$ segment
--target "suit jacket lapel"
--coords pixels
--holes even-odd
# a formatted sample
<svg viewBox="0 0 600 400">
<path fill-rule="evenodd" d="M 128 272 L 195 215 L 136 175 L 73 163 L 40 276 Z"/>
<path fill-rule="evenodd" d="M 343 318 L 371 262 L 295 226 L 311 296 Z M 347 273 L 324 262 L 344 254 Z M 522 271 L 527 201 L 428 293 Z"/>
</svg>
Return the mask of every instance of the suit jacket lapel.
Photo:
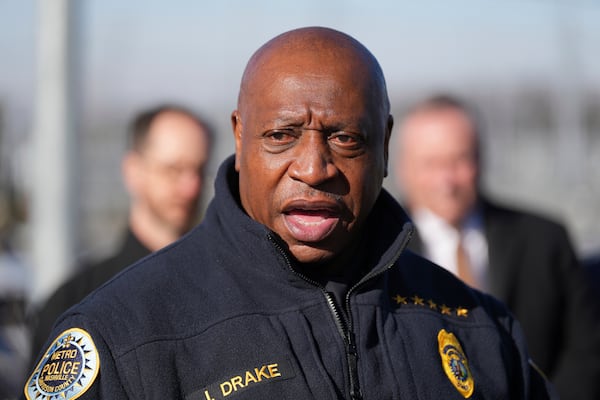
<svg viewBox="0 0 600 400">
<path fill-rule="evenodd" d="M 518 253 L 518 248 L 520 241 L 518 237 L 518 232 L 511 228 L 512 222 L 509 214 L 486 199 L 482 197 L 481 204 L 484 221 L 484 229 L 488 247 L 489 277 L 489 288 L 488 292 L 500 299 L 506 300 L 510 298 L 510 295 L 513 289 L 518 266 L 515 261 L 515 257 Z M 416 228 L 413 237 L 406 248 L 418 254 L 423 255 L 424 245 L 417 229 Z"/>
<path fill-rule="evenodd" d="M 509 298 L 514 284 L 517 265 L 513 260 L 518 251 L 519 240 L 516 232 L 511 227 L 510 217 L 500 208 L 483 199 L 482 203 L 486 238 L 488 246 L 489 268 L 489 281 L 490 285 L 489 292 L 493 295 L 501 299 L 505 300 Z"/>
</svg>

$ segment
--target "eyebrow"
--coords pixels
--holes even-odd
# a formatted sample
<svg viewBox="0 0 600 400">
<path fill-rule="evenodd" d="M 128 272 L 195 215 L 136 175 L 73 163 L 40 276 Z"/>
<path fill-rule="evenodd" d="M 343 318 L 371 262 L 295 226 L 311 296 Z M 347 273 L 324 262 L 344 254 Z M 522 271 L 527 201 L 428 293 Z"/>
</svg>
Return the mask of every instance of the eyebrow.
<svg viewBox="0 0 600 400">
<path fill-rule="evenodd" d="M 299 111 L 287 110 L 279 110 L 274 117 L 268 122 L 277 124 L 298 126 L 303 125 L 306 119 L 306 114 L 310 112 L 305 109 Z"/>
<path fill-rule="evenodd" d="M 262 124 L 265 129 L 273 128 L 273 126 L 286 127 L 295 127 L 293 128 L 304 127 L 306 123 L 305 113 L 287 112 L 286 115 L 278 115 Z M 316 126 L 310 129 L 313 129 L 322 131 L 339 130 L 343 130 L 360 131 L 360 132 L 364 131 L 364 122 L 359 120 L 357 121 L 322 121 Z"/>
</svg>

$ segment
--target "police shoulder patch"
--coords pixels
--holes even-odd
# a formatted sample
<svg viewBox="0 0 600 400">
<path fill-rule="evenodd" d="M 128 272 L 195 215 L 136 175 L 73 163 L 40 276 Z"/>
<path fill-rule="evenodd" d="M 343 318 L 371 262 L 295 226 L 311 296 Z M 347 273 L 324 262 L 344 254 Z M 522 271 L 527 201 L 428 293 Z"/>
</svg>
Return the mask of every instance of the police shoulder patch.
<svg viewBox="0 0 600 400">
<path fill-rule="evenodd" d="M 467 359 L 459 342 L 455 335 L 442 329 L 438 334 L 438 345 L 444 371 L 451 382 L 458 391 L 462 394 L 464 398 L 468 398 L 473 394 L 474 388 L 474 380 L 469 368 Z"/>
<path fill-rule="evenodd" d="M 71 328 L 60 334 L 52 343 L 26 383 L 24 390 L 25 396 L 29 400 L 77 399 L 91 387 L 97 376 L 100 364 L 99 355 L 90 335 L 85 330 L 77 328 Z"/>
</svg>

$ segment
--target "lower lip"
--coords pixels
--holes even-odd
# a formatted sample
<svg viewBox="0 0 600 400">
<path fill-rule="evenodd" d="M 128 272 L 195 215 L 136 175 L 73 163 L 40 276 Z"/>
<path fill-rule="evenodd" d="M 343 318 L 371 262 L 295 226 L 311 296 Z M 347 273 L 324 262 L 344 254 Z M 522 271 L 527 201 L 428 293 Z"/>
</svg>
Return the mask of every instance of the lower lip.
<svg viewBox="0 0 600 400">
<path fill-rule="evenodd" d="M 334 217 L 327 215 L 316 213 L 291 213 L 283 215 L 287 227 L 294 239 L 304 242 L 317 242 L 326 238 L 334 229 L 339 221 L 339 217 Z"/>
</svg>

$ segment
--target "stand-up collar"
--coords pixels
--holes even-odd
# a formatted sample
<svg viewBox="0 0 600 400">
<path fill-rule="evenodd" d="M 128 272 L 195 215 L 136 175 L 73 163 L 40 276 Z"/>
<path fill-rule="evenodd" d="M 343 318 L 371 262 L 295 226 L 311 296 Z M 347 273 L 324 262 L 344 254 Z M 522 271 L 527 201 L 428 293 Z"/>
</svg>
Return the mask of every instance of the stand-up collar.
<svg viewBox="0 0 600 400">
<path fill-rule="evenodd" d="M 266 251 L 270 253 L 281 253 L 282 249 L 278 249 L 273 240 L 279 240 L 278 235 L 262 224 L 257 222 L 248 216 L 242 208 L 239 198 L 239 176 L 234 167 L 236 157 L 232 155 L 225 160 L 220 167 L 215 182 L 215 196 L 208 209 L 206 216 L 206 222 L 220 225 L 224 235 L 238 246 L 243 246 L 254 253 L 258 251 Z M 399 204 L 386 190 L 382 189 L 370 215 L 367 219 L 362 237 L 363 243 L 367 246 L 369 269 L 382 267 L 393 263 L 410 238 L 412 231 L 412 226 L 407 215 Z M 291 255 L 285 254 L 288 259 L 292 259 Z"/>
</svg>

